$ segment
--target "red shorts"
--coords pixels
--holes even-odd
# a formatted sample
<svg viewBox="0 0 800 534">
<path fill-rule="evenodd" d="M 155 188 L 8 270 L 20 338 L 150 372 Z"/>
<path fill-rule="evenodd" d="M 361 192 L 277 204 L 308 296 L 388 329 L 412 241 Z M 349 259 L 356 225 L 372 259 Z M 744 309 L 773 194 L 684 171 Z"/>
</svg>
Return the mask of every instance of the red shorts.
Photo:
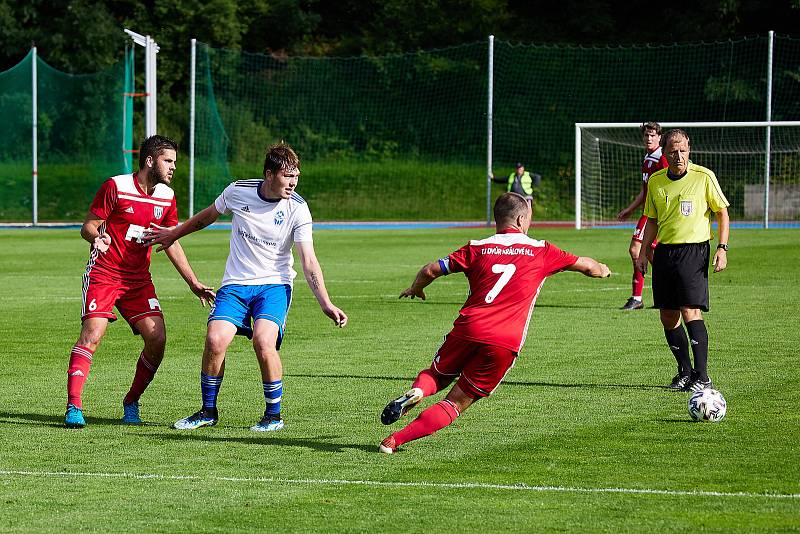
<svg viewBox="0 0 800 534">
<path fill-rule="evenodd" d="M 431 366 L 432 371 L 438 374 L 451 377 L 460 376 L 457 383 L 462 390 L 473 399 L 483 398 L 491 394 L 498 386 L 507 373 L 514 365 L 517 353 L 505 348 L 465 340 L 448 335 L 439 349 Z"/>
<path fill-rule="evenodd" d="M 639 220 L 633 234 L 632 240 L 641 243 L 643 238 L 644 232 L 645 227 L 647 223 L 648 217 L 644 215 L 642 215 Z M 651 248 L 655 248 L 657 244 L 657 239 L 654 239 L 651 245 Z"/>
<path fill-rule="evenodd" d="M 134 325 L 140 320 L 149 316 L 163 316 L 152 280 L 133 282 L 127 282 L 113 279 L 97 274 L 84 275 L 83 288 L 83 302 L 81 320 L 98 317 L 107 318 L 111 323 L 118 318 L 113 311 L 114 306 L 129 324 L 135 335 L 139 333 Z"/>
</svg>

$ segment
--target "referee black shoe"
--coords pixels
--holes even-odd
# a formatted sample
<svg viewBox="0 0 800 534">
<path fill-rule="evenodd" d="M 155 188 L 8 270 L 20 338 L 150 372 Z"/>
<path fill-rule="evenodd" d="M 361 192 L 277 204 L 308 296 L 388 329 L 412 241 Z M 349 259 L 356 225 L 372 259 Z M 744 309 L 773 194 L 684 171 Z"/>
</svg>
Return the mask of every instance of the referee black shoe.
<svg viewBox="0 0 800 534">
<path fill-rule="evenodd" d="M 698 378 L 697 378 L 690 383 L 686 385 L 683 391 L 692 392 L 692 393 L 701 391 L 705 389 L 713 389 L 713 384 L 710 378 L 704 381 Z"/>
<path fill-rule="evenodd" d="M 674 390 L 682 390 L 690 383 L 691 379 L 691 375 L 684 375 L 678 374 L 674 376 L 671 382 L 667 387 Z"/>
<path fill-rule="evenodd" d="M 624 305 L 619 309 L 624 310 L 630 310 L 643 309 L 644 306 L 642 301 L 634 298 L 630 297 Z"/>
</svg>

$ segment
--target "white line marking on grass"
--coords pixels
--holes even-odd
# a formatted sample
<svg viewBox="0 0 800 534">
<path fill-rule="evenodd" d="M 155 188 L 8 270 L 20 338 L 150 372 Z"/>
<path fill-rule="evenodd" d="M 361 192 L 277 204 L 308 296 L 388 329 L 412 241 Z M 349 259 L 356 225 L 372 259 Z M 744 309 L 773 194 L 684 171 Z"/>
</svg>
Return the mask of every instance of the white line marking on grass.
<svg viewBox="0 0 800 534">
<path fill-rule="evenodd" d="M 670 490 L 639 488 L 624 488 L 614 487 L 602 488 L 559 486 L 541 486 L 522 483 L 514 484 L 499 484 L 470 482 L 458 483 L 386 481 L 333 479 L 304 479 L 214 476 L 176 475 L 90 472 L 58 472 L 11 470 L 0 470 L 0 476 L 62 477 L 111 478 L 141 480 L 156 480 L 173 481 L 198 480 L 239 483 L 249 483 L 348 486 L 403 487 L 447 489 L 474 489 L 543 492 L 566 493 L 580 493 L 683 496 L 764 498 L 769 499 L 800 499 L 800 493 L 786 494 L 778 493 L 726 492 L 695 490 Z"/>
</svg>

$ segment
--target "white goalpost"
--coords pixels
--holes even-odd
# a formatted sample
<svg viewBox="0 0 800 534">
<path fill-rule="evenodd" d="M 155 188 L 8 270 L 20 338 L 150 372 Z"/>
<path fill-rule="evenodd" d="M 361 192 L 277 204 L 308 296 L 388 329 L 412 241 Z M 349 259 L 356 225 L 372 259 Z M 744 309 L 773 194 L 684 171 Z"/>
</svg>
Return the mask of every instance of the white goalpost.
<svg viewBox="0 0 800 534">
<path fill-rule="evenodd" d="M 773 222 L 800 222 L 800 121 L 763 121 L 759 122 L 661 122 L 662 129 L 681 128 L 687 132 L 691 141 L 690 160 L 714 171 L 731 205 L 729 209 L 732 220 L 759 224 L 766 228 Z M 645 154 L 638 123 L 575 123 L 575 225 L 576 229 L 620 224 L 615 215 L 630 203 L 642 187 L 641 164 Z"/>
</svg>

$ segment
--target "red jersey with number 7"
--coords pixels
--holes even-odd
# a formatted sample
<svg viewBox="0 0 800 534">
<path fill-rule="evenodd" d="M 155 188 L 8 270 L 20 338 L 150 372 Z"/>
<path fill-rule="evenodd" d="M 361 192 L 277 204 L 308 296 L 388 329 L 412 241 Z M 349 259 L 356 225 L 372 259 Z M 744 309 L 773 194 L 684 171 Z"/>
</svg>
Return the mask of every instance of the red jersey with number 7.
<svg viewBox="0 0 800 534">
<path fill-rule="evenodd" d="M 546 278 L 575 264 L 579 258 L 543 240 L 535 240 L 514 229 L 509 229 L 482 240 L 474 240 L 438 262 L 444 273 L 464 272 L 469 280 L 470 295 L 460 311 L 450 335 L 471 341 L 503 347 L 518 353 L 523 346 L 536 299 Z"/>
<path fill-rule="evenodd" d="M 106 232 L 111 238 L 111 243 L 107 252 L 102 254 L 92 249 L 85 273 L 98 273 L 131 282 L 151 280 L 149 271 L 151 247 L 143 245 L 141 241 L 143 231 L 153 223 L 163 226 L 173 226 L 177 224 L 178 218 L 174 191 L 163 182 L 156 185 L 152 195 L 148 195 L 140 188 L 135 173 L 113 177 L 104 182 L 99 189 L 89 209 L 91 213 L 104 220 L 100 228 L 101 233 Z"/>
</svg>

